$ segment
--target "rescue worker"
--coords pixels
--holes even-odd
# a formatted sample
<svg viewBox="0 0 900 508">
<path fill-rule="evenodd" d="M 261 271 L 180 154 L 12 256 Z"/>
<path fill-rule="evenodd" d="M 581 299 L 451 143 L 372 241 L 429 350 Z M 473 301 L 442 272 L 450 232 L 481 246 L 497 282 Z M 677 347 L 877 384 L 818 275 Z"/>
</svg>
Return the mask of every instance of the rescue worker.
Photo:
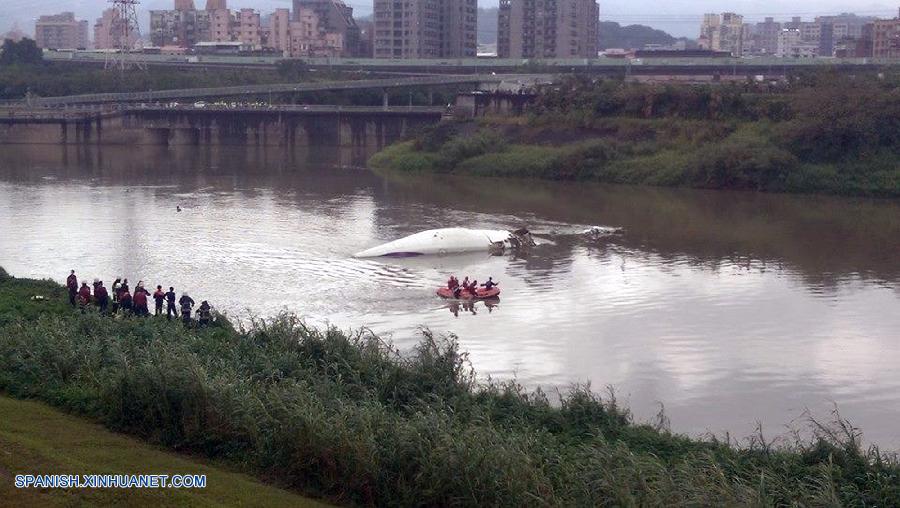
<svg viewBox="0 0 900 508">
<path fill-rule="evenodd" d="M 449 290 L 453 290 L 456 286 L 457 285 L 456 278 L 452 275 L 448 278 L 447 286 Z"/>
<path fill-rule="evenodd" d="M 115 313 L 118 311 L 119 303 L 119 299 L 121 292 L 121 278 L 117 277 L 114 282 L 112 289 L 112 312 Z"/>
<path fill-rule="evenodd" d="M 94 293 L 94 297 L 97 304 L 99 306 L 100 312 L 105 314 L 107 311 L 109 300 L 109 295 L 107 289 L 103 286 L 103 282 L 101 280 Z"/>
<path fill-rule="evenodd" d="M 181 309 L 182 318 L 185 324 L 189 324 L 191 320 L 191 314 L 192 308 L 195 304 L 195 301 L 185 292 L 179 300 L 179 302 Z"/>
<path fill-rule="evenodd" d="M 99 279 L 98 278 L 94 278 L 92 285 L 92 289 L 94 294 L 96 294 L 96 291 L 100 283 Z"/>
<path fill-rule="evenodd" d="M 176 295 L 173 287 L 170 287 L 168 292 L 164 294 L 167 303 L 167 307 L 166 311 L 167 315 L 167 319 L 171 320 L 172 316 L 178 317 L 178 315 L 175 303 L 176 301 Z"/>
<path fill-rule="evenodd" d="M 488 281 L 481 285 L 487 290 L 491 290 L 493 287 L 498 285 L 498 283 L 494 282 L 490 276 L 488 280 Z"/>
<path fill-rule="evenodd" d="M 78 302 L 79 306 L 83 312 L 91 300 L 91 291 L 86 282 L 82 282 L 81 288 L 78 292 Z"/>
<path fill-rule="evenodd" d="M 468 289 L 470 293 L 471 293 L 473 298 L 478 296 L 477 292 L 478 288 L 478 284 L 477 280 L 473 280 Z"/>
<path fill-rule="evenodd" d="M 123 291 L 125 292 L 129 292 L 130 294 L 130 288 L 127 277 L 123 281 L 121 286 Z"/>
<path fill-rule="evenodd" d="M 165 299 L 165 294 L 162 290 L 162 286 L 158 285 L 156 290 L 153 294 L 153 298 L 155 302 L 155 316 L 160 316 L 162 313 L 163 303 Z"/>
<path fill-rule="evenodd" d="M 147 293 L 141 286 L 137 286 L 135 290 L 134 294 L 132 298 L 134 310 L 135 315 L 144 316 L 149 314 L 148 309 L 148 300 Z"/>
<path fill-rule="evenodd" d="M 133 307 L 132 297 L 130 293 L 127 289 L 123 289 L 120 293 L 119 302 L 120 307 L 125 313 L 129 313 L 132 311 Z"/>
<path fill-rule="evenodd" d="M 70 274 L 67 278 L 66 284 L 68 291 L 70 303 L 74 308 L 76 304 L 76 296 L 78 292 L 77 276 L 75 275 L 75 271 L 72 269 Z"/>
<path fill-rule="evenodd" d="M 202 327 L 208 326 L 211 320 L 211 307 L 208 302 L 204 300 L 198 309 L 197 315 L 199 324 Z"/>
</svg>

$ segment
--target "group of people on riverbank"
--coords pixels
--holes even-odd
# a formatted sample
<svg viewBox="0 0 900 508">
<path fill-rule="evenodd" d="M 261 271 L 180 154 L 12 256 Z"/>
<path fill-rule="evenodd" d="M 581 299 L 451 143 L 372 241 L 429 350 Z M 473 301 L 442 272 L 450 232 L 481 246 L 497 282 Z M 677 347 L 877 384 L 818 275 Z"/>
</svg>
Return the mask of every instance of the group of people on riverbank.
<svg viewBox="0 0 900 508">
<path fill-rule="evenodd" d="M 191 324 L 193 311 L 196 304 L 186 291 L 180 297 L 176 300 L 175 288 L 170 286 L 165 292 L 162 285 L 157 285 L 153 294 L 144 286 L 144 281 L 139 281 L 132 291 L 127 278 L 116 278 L 112 286 L 112 293 L 107 289 L 102 280 L 95 278 L 90 287 L 86 281 L 81 281 L 80 285 L 74 269 L 65 281 L 70 304 L 85 313 L 94 304 L 102 314 L 118 314 L 142 316 L 150 316 L 149 301 L 154 300 L 154 316 L 162 316 L 164 306 L 167 319 L 178 318 L 180 316 L 185 324 Z M 212 307 L 205 299 L 196 310 L 197 323 L 201 326 L 208 326 L 212 319 Z"/>
</svg>

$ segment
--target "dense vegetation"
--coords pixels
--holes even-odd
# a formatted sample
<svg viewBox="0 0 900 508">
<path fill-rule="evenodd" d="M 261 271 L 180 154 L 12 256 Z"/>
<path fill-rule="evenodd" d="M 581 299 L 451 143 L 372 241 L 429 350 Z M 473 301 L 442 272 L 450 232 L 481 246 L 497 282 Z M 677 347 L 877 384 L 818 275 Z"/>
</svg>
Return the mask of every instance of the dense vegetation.
<svg viewBox="0 0 900 508">
<path fill-rule="evenodd" d="M 437 171 L 489 176 L 522 176 L 563 180 L 593 180 L 606 182 L 695 187 L 886 196 L 900 196 L 900 81 L 896 77 L 852 76 L 818 73 L 801 76 L 781 85 L 761 84 L 688 86 L 637 84 L 613 80 L 595 81 L 575 77 L 558 87 L 541 91 L 528 114 L 520 117 L 488 117 L 477 122 L 443 123 L 409 141 L 389 148 L 372 159 L 373 167 L 415 171 Z"/>
<path fill-rule="evenodd" d="M 760 436 L 741 450 L 726 442 L 689 440 L 660 428 L 634 424 L 613 397 L 602 399 L 586 387 L 576 387 L 554 404 L 543 392 L 527 392 L 517 384 L 479 384 L 454 339 L 424 335 L 421 344 L 406 357 L 369 333 L 346 334 L 334 329 L 316 330 L 287 315 L 236 330 L 227 325 L 189 330 L 175 322 L 150 318 L 112 318 L 80 313 L 65 307 L 63 288 L 51 282 L 14 279 L 0 270 L 0 389 L 17 397 L 38 398 L 68 410 L 99 419 L 108 426 L 175 449 L 225 460 L 296 489 L 326 496 L 342 504 L 512 506 L 535 505 L 821 505 L 887 506 L 900 504 L 900 467 L 894 458 L 860 448 L 858 432 L 847 424 L 833 428 L 814 425 L 812 438 L 777 447 Z M 30 300 L 33 295 L 45 295 L 49 300 Z"/>
</svg>

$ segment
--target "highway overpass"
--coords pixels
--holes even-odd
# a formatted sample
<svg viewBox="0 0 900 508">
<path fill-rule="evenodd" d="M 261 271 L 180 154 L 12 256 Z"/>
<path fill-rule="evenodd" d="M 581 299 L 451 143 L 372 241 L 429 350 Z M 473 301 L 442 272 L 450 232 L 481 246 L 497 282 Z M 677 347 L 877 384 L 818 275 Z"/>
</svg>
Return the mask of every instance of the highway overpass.
<svg viewBox="0 0 900 508">
<path fill-rule="evenodd" d="M 119 103 L 142 103 L 164 102 L 248 96 L 264 96 L 270 94 L 357 90 L 365 89 L 384 90 L 395 88 L 469 84 L 476 85 L 506 82 L 533 83 L 539 82 L 546 83 L 552 80 L 546 75 L 506 74 L 502 75 L 486 74 L 473 74 L 471 75 L 442 75 L 335 81 L 280 84 L 234 86 L 224 87 L 182 89 L 142 92 L 118 93 L 99 93 L 67 96 L 30 98 L 26 101 L 29 106 L 50 107 L 90 104 Z"/>
<path fill-rule="evenodd" d="M 462 59 L 411 59 L 313 58 L 302 60 L 309 69 L 315 71 L 335 70 L 348 71 L 363 71 L 375 73 L 448 74 L 472 73 L 476 74 L 538 72 L 550 73 L 587 72 L 603 75 L 642 74 L 661 74 L 688 75 L 735 72 L 739 74 L 769 74 L 780 71 L 789 72 L 801 69 L 830 67 L 848 70 L 900 65 L 900 60 L 865 58 L 784 58 L 766 57 L 744 58 L 644 58 L 634 59 L 601 57 L 593 59 L 578 58 L 564 59 L 504 59 L 494 58 Z M 264 67 L 273 68 L 284 58 L 272 56 L 178 55 L 156 55 L 134 54 L 125 57 L 150 65 L 163 65 L 185 67 Z M 43 58 L 50 61 L 103 64 L 109 56 L 103 53 L 87 51 L 46 51 Z"/>
</svg>

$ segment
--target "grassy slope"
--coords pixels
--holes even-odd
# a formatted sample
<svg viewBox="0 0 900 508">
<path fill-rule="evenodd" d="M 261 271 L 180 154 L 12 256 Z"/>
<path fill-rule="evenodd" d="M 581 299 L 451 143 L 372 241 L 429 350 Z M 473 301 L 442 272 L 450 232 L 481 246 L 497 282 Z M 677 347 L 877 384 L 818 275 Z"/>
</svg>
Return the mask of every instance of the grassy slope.
<svg viewBox="0 0 900 508">
<path fill-rule="evenodd" d="M 74 313 L 65 306 L 62 288 L 52 282 L 10 278 L 0 268 L 0 388 L 15 396 L 38 398 L 157 444 L 222 460 L 300 490 L 326 496 L 342 503 L 388 505 L 478 505 L 517 506 L 541 502 L 550 506 L 597 505 L 675 506 L 680 505 L 900 505 L 900 469 L 895 458 L 860 449 L 857 433 L 849 427 L 815 428 L 814 438 L 777 447 L 758 439 L 742 450 L 720 442 L 694 440 L 630 421 L 626 411 L 582 388 L 562 397 L 557 407 L 539 393 L 527 393 L 516 385 L 478 385 L 466 367 L 465 356 L 451 344 L 426 340 L 403 361 L 376 338 L 309 329 L 289 317 L 258 324 L 245 333 L 222 328 L 194 331 L 160 319 L 115 319 Z M 30 301 L 34 294 L 46 295 L 50 300 Z"/>
<path fill-rule="evenodd" d="M 16 400 L 0 396 L 0 467 L 0 498 L 6 506 L 106 506 L 126 504 L 133 505 L 190 506 L 272 506 L 313 507 L 325 505 L 290 492 L 262 484 L 248 476 L 155 448 L 133 438 L 113 433 L 98 425 L 58 411 L 38 402 Z M 12 478 L 17 474 L 206 474 L 208 487 L 202 489 L 15 489 Z"/>
</svg>

